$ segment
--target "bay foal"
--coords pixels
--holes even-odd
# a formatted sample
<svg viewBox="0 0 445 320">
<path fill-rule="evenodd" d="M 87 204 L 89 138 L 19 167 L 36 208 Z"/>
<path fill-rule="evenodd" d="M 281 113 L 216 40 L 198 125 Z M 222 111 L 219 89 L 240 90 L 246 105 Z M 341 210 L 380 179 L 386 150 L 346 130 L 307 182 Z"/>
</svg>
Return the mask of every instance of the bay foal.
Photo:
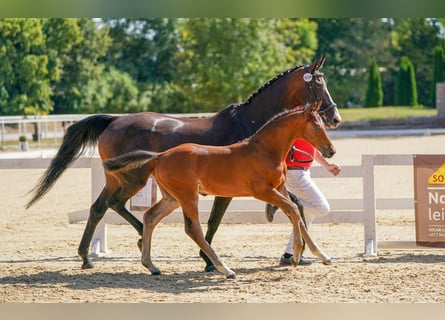
<svg viewBox="0 0 445 320">
<path fill-rule="evenodd" d="M 125 184 L 125 172 L 147 165 L 153 173 L 162 193 L 162 199 L 146 212 L 143 219 L 142 250 L 142 263 L 153 275 L 160 274 L 160 270 L 151 261 L 151 239 L 154 228 L 163 218 L 180 206 L 182 207 L 186 234 L 194 240 L 215 266 L 218 271 L 222 272 L 229 278 L 234 278 L 236 273 L 225 265 L 205 239 L 200 225 L 198 207 L 199 194 L 214 195 L 225 197 L 251 196 L 281 208 L 291 221 L 294 232 L 294 265 L 296 266 L 301 256 L 304 239 L 313 253 L 321 259 L 324 264 L 330 264 L 330 258 L 322 252 L 309 235 L 302 221 L 296 205 L 290 199 L 285 186 L 286 168 L 284 159 L 295 138 L 303 138 L 311 143 L 326 157 L 332 157 L 335 153 L 335 149 L 327 135 L 322 120 L 317 112 L 320 103 L 309 105 L 305 111 L 292 110 L 281 113 L 266 124 L 251 137 L 240 142 L 226 146 L 211 146 L 186 143 L 160 153 L 141 150 L 135 151 L 104 161 L 104 167 L 108 174 L 112 174 L 119 184 Z"/>
</svg>

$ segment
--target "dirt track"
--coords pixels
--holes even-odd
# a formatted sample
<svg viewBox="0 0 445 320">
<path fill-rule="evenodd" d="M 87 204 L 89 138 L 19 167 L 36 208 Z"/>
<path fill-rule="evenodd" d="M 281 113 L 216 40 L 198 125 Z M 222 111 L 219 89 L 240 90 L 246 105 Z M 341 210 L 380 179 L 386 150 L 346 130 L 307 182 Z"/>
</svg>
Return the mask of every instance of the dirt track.
<svg viewBox="0 0 445 320">
<path fill-rule="evenodd" d="M 112 225 L 108 227 L 110 253 L 104 258 L 95 259 L 95 270 L 80 270 L 80 261 L 76 254 L 84 223 L 69 224 L 66 213 L 90 207 L 90 182 L 89 171 L 84 169 L 69 169 L 48 195 L 28 211 L 24 210 L 23 205 L 29 197 L 26 193 L 40 177 L 42 170 L 1 170 L 0 198 L 2 205 L 0 220 L 0 302 L 399 302 L 445 302 L 443 291 L 445 284 L 445 250 L 413 251 L 383 251 L 376 257 L 363 257 L 363 226 L 351 224 L 314 224 L 310 231 L 316 241 L 333 259 L 334 265 L 327 267 L 315 259 L 313 266 L 296 268 L 278 266 L 278 259 L 284 248 L 290 229 L 289 224 L 252 224 L 222 225 L 212 245 L 224 260 L 237 274 L 237 280 L 227 280 L 222 274 L 202 272 L 203 265 L 196 246 L 184 233 L 182 225 L 160 224 L 154 234 L 153 260 L 164 274 L 157 277 L 151 276 L 139 263 L 140 255 L 136 245 L 137 235 L 129 225 Z M 334 139 L 338 152 L 333 161 L 341 165 L 358 164 L 362 153 L 445 153 L 444 136 L 420 137 L 358 139 Z M 378 212 L 378 237 L 388 239 L 414 239 L 414 215 L 412 211 L 387 210 Z M 384 168 L 376 183 L 379 191 L 390 194 L 413 192 L 411 171 Z M 327 194 L 345 193 L 354 194 L 355 190 L 345 183 L 333 184 L 336 180 L 327 179 L 319 184 Z"/>
</svg>

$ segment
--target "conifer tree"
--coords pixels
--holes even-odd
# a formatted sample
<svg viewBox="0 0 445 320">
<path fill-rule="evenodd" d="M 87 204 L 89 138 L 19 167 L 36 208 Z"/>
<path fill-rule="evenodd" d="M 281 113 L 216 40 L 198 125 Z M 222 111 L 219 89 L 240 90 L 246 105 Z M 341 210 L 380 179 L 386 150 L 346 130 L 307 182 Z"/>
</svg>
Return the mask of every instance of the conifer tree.
<svg viewBox="0 0 445 320">
<path fill-rule="evenodd" d="M 445 81 L 445 54 L 444 50 L 442 46 L 436 46 L 434 52 L 434 65 L 433 74 L 432 93 L 431 106 L 435 107 L 436 105 L 436 83 L 443 82 Z"/>
<path fill-rule="evenodd" d="M 365 107 L 377 107 L 383 105 L 383 94 L 381 77 L 378 68 L 377 63 L 375 58 L 372 58 L 371 63 L 369 69 L 369 74 L 368 85 L 365 98 Z"/>
<path fill-rule="evenodd" d="M 407 56 L 402 56 L 397 77 L 396 88 L 396 99 L 395 104 L 401 106 L 414 106 L 418 105 L 417 94 L 417 88 L 414 67 L 411 61 Z"/>
</svg>

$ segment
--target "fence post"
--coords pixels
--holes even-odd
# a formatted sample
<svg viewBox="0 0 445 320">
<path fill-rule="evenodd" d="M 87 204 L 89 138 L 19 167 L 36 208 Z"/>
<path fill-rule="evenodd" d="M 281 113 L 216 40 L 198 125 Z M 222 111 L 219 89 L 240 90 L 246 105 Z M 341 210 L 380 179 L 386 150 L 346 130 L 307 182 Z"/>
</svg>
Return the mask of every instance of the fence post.
<svg viewBox="0 0 445 320">
<path fill-rule="evenodd" d="M 92 198 L 92 204 L 97 198 L 105 185 L 105 179 L 103 171 L 102 163 L 100 158 L 91 158 L 91 176 Z M 107 243 L 107 226 L 105 216 L 104 216 L 97 226 L 93 235 L 91 247 L 91 253 L 97 255 L 108 252 Z"/>
<path fill-rule="evenodd" d="M 436 101 L 437 117 L 440 122 L 444 123 L 445 121 L 445 82 L 440 82 L 442 83 L 436 83 Z"/>
<path fill-rule="evenodd" d="M 363 187 L 363 196 L 364 218 L 364 246 L 365 244 L 364 253 L 365 256 L 375 256 L 377 253 L 376 219 L 376 201 L 374 185 L 374 171 L 375 155 L 362 155 L 362 165 Z"/>
</svg>

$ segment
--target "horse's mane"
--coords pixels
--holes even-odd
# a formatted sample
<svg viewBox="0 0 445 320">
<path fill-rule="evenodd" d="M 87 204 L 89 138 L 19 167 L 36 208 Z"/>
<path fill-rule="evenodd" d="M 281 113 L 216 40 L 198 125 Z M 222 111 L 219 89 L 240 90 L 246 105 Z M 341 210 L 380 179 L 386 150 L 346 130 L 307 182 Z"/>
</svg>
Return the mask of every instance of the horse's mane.
<svg viewBox="0 0 445 320">
<path fill-rule="evenodd" d="M 255 97 L 257 96 L 268 87 L 274 83 L 279 79 L 291 73 L 295 70 L 303 66 L 301 65 L 297 65 L 276 75 L 271 79 L 266 82 L 261 86 L 256 89 L 247 99 L 239 103 L 232 103 L 226 106 L 223 110 L 231 110 L 235 109 L 235 110 L 239 107 L 245 106 L 250 104 Z"/>
<path fill-rule="evenodd" d="M 269 80 L 261 86 L 254 91 L 246 100 L 238 104 L 233 104 L 233 106 L 240 107 L 238 106 L 243 106 L 251 103 L 252 100 L 268 87 L 284 76 L 291 73 L 295 70 L 303 66 L 301 65 L 297 65 L 293 67 L 278 74 L 273 78 Z"/>
</svg>

